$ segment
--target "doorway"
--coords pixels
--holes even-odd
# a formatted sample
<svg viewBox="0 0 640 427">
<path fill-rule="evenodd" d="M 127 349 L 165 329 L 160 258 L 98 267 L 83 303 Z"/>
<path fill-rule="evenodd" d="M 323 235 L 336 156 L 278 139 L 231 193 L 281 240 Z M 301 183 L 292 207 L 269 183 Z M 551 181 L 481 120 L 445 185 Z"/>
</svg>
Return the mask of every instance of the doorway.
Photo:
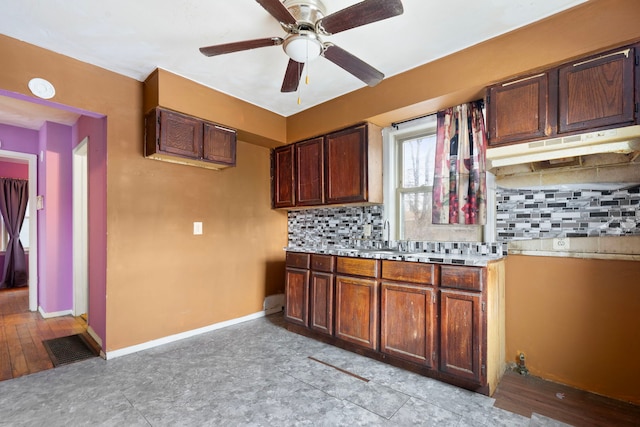
<svg viewBox="0 0 640 427">
<path fill-rule="evenodd" d="M 73 151 L 73 173 L 72 177 L 73 187 L 73 305 L 74 316 L 83 316 L 86 320 L 88 317 L 88 294 L 89 290 L 88 281 L 88 171 L 87 167 L 88 137 L 85 137 Z"/>
<path fill-rule="evenodd" d="M 29 311 L 36 311 L 38 308 L 38 243 L 37 210 L 37 156 L 33 154 L 29 154 L 9 151 L 4 150 L 0 150 L 0 158 L 5 158 L 28 164 L 28 181 L 29 201 L 28 205 L 29 209 L 29 252 L 28 257 L 29 269 L 28 267 Z"/>
</svg>

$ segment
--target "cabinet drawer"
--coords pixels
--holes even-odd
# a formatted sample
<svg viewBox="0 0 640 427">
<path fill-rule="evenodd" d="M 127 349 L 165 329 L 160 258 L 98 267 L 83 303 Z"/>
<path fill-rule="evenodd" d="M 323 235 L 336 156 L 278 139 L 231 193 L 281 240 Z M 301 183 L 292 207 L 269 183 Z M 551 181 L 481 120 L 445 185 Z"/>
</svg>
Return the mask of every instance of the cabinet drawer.
<svg viewBox="0 0 640 427">
<path fill-rule="evenodd" d="M 330 255 L 311 254 L 311 269 L 315 271 L 333 272 L 334 268 L 334 257 Z"/>
<path fill-rule="evenodd" d="M 483 269 L 481 268 L 451 266 L 441 266 L 441 281 L 440 285 L 444 287 L 454 288 L 477 291 L 482 291 L 483 285 Z"/>
<path fill-rule="evenodd" d="M 385 279 L 404 282 L 428 285 L 433 285 L 437 279 L 436 274 L 436 266 L 432 264 L 415 263 L 398 261 L 382 261 L 382 278 Z"/>
<path fill-rule="evenodd" d="M 378 261 L 373 259 L 363 259 L 343 257 L 337 257 L 337 272 L 344 274 L 369 277 L 377 277 L 378 273 Z"/>
<path fill-rule="evenodd" d="M 286 252 L 286 267 L 293 267 L 305 269 L 309 269 L 310 255 L 305 253 L 298 253 Z"/>
</svg>

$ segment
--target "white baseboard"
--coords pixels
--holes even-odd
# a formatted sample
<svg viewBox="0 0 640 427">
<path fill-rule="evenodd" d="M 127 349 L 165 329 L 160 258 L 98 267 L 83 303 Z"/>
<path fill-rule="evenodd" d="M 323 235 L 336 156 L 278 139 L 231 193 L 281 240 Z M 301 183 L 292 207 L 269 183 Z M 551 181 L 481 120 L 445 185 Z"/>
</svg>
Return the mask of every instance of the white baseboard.
<svg viewBox="0 0 640 427">
<path fill-rule="evenodd" d="M 267 315 L 280 311 L 279 309 L 271 312 L 263 311 L 238 318 L 214 324 L 200 328 L 168 336 L 136 345 L 116 350 L 106 352 L 104 358 L 108 360 L 149 349 L 166 344 L 205 333 L 231 326 L 248 321 L 264 317 Z"/>
<path fill-rule="evenodd" d="M 43 318 L 50 318 L 64 316 L 69 315 L 73 315 L 73 311 L 72 310 L 68 310 L 56 312 L 53 312 L 49 313 L 45 312 L 41 306 L 39 306 L 38 309 Z"/>
</svg>

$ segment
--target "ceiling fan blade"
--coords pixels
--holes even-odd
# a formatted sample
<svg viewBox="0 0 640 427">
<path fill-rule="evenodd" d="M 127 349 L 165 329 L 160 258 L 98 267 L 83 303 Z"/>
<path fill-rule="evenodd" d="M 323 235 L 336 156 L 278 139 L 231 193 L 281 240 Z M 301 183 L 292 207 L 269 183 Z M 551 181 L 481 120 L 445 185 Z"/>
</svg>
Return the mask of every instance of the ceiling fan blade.
<svg viewBox="0 0 640 427">
<path fill-rule="evenodd" d="M 362 81 L 372 88 L 383 80 L 384 74 L 348 52 L 332 44 L 328 43 L 324 45 L 326 48 L 323 56 L 330 61 L 342 68 Z"/>
<path fill-rule="evenodd" d="M 206 56 L 213 56 L 246 50 L 264 47 L 280 45 L 283 43 L 283 39 L 278 37 L 272 37 L 270 38 L 256 39 L 217 45 L 199 48 L 200 52 Z"/>
<path fill-rule="evenodd" d="M 328 34 L 326 35 L 335 34 L 350 29 L 403 14 L 403 6 L 400 0 L 366 0 L 331 14 L 319 20 L 316 26 L 318 31 Z"/>
<path fill-rule="evenodd" d="M 300 63 L 290 58 L 286 71 L 281 90 L 281 92 L 294 92 L 297 90 L 301 76 L 303 72 L 304 67 L 304 63 Z"/>
<path fill-rule="evenodd" d="M 277 20 L 282 23 L 291 25 L 295 25 L 297 21 L 291 14 L 285 6 L 278 0 L 256 0 L 263 8 Z"/>
</svg>

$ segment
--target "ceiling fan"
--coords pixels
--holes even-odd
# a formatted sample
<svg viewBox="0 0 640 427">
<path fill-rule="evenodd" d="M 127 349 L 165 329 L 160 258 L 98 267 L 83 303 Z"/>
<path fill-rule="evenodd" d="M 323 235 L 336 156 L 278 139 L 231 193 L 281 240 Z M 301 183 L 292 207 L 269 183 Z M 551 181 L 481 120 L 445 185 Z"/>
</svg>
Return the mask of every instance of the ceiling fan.
<svg viewBox="0 0 640 427">
<path fill-rule="evenodd" d="M 256 0 L 263 8 L 277 20 L 288 34 L 284 37 L 271 37 L 203 47 L 198 50 L 207 57 L 264 47 L 282 45 L 286 54 L 290 57 L 282 86 L 281 92 L 296 92 L 305 64 L 319 56 L 324 57 L 372 87 L 382 81 L 384 74 L 353 55 L 332 43 L 322 41 L 321 36 L 326 36 L 403 14 L 402 0 L 366 0 L 326 16 L 326 8 L 320 0 Z"/>
</svg>

